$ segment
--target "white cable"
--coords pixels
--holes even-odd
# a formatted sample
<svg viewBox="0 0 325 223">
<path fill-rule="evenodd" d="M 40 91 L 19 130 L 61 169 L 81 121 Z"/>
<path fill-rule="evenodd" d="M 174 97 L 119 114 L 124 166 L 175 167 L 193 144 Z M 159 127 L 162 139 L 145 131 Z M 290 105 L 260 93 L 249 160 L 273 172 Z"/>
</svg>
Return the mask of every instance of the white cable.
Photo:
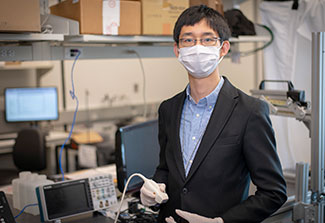
<svg viewBox="0 0 325 223">
<path fill-rule="evenodd" d="M 134 176 L 138 176 L 139 177 L 145 181 L 146 179 L 143 175 L 136 173 L 135 173 L 131 175 L 128 179 L 126 183 L 123 191 L 122 196 L 120 203 L 120 205 L 116 216 L 115 219 L 114 223 L 117 223 L 118 219 L 121 209 L 124 198 L 126 191 L 127 188 L 130 181 Z"/>
</svg>

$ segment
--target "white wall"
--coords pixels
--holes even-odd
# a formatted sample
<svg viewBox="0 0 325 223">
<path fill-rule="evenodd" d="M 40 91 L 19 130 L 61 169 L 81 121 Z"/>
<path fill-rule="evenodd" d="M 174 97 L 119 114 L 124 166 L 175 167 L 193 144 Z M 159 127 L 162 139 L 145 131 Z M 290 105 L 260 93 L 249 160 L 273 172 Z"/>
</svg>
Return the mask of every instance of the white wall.
<svg viewBox="0 0 325 223">
<path fill-rule="evenodd" d="M 118 99 L 111 105 L 134 104 L 143 103 L 143 74 L 140 65 L 139 59 L 117 59 L 115 60 L 88 60 L 78 61 L 75 67 L 74 79 L 81 108 L 85 107 L 86 99 L 86 90 L 89 90 L 89 103 L 90 107 L 108 106 L 110 103 L 104 101 L 105 94 L 110 98 L 114 97 Z M 187 76 L 185 71 L 175 58 L 160 58 L 158 59 L 142 59 L 143 63 L 145 75 L 145 83 L 146 98 L 147 102 L 158 102 L 184 89 L 187 81 Z M 72 61 L 65 61 L 66 80 L 67 86 L 71 90 L 71 77 L 70 72 L 72 65 Z M 71 98 L 66 91 L 68 100 L 68 108 L 71 109 Z M 135 85 L 138 85 L 138 91 L 135 91 Z"/>
<path fill-rule="evenodd" d="M 138 59 L 117 59 L 103 60 L 81 60 L 76 63 L 74 76 L 76 92 L 79 100 L 80 109 L 86 108 L 86 89 L 89 93 L 89 104 L 90 108 L 105 106 L 109 106 L 108 102 L 104 100 L 106 94 L 110 98 L 116 97 L 118 101 L 114 101 L 112 105 L 133 104 L 143 103 L 143 78 L 140 64 Z M 187 81 L 187 75 L 184 68 L 180 65 L 176 58 L 159 58 L 157 59 L 143 59 L 146 81 L 146 97 L 148 102 L 159 102 L 174 95 L 185 88 Z M 220 70 L 221 74 L 226 75 L 233 83 L 233 84 L 248 94 L 250 89 L 255 88 L 255 55 L 252 56 L 242 57 L 239 64 L 232 63 L 230 58 L 224 59 L 220 65 Z M 54 62 L 55 68 L 42 78 L 42 85 L 56 85 L 60 86 L 61 75 L 60 74 L 60 62 Z M 73 61 L 65 61 L 65 78 L 66 88 L 67 108 L 72 111 L 76 105 L 71 99 L 69 92 L 71 88 L 71 69 Z M 247 1 L 241 4 L 241 9 L 248 18 L 254 20 L 254 13 L 255 1 Z M 240 50 L 250 50 L 254 48 L 254 44 L 239 44 Z M 138 85 L 138 93 L 134 89 L 134 85 Z M 62 109 L 62 98 L 60 106 Z"/>
<path fill-rule="evenodd" d="M 104 106 L 109 106 L 109 102 L 104 98 L 116 98 L 112 104 L 112 106 L 128 104 L 136 104 L 143 103 L 143 76 L 139 60 L 137 59 L 118 59 L 108 60 L 103 59 L 99 60 L 80 60 L 76 63 L 73 76 L 75 86 L 76 94 L 79 100 L 80 109 L 86 108 L 86 91 L 89 91 L 89 107 L 92 108 Z M 147 102 L 159 102 L 170 97 L 184 89 L 188 81 L 187 74 L 185 70 L 176 58 L 159 58 L 157 59 L 142 59 L 145 73 L 146 91 L 146 98 Z M 246 57 L 241 59 L 241 64 L 233 64 L 229 58 L 224 59 L 220 65 L 221 74 L 225 75 L 238 87 L 248 93 L 250 89 L 254 88 L 254 57 Z M 55 85 L 59 87 L 60 101 L 60 109 L 62 105 L 61 71 L 60 62 L 53 62 L 54 66 L 52 70 L 42 77 L 41 82 L 41 86 L 50 86 Z M 73 61 L 64 61 L 67 107 L 68 110 L 73 110 L 75 105 L 71 98 L 69 92 L 72 88 L 71 77 L 71 69 Z M 136 91 L 134 86 L 138 86 L 138 90 Z"/>
<path fill-rule="evenodd" d="M 105 95 L 112 99 L 114 97 L 118 99 L 112 103 L 112 105 L 133 104 L 143 103 L 143 78 L 140 64 L 138 59 L 103 59 L 99 60 L 78 60 L 75 67 L 74 76 L 76 95 L 79 97 L 80 109 L 86 108 L 86 90 L 89 90 L 89 104 L 90 108 L 105 106 L 109 106 L 108 100 L 105 101 Z M 159 102 L 174 95 L 184 89 L 188 81 L 186 71 L 175 58 L 157 58 L 155 59 L 143 59 L 146 81 L 146 97 L 148 102 Z M 220 70 L 221 74 L 225 75 L 238 87 L 248 94 L 250 89 L 255 88 L 255 63 L 254 56 L 241 58 L 241 64 L 232 63 L 229 58 L 225 58 L 220 65 Z M 58 86 L 60 108 L 62 110 L 63 106 L 62 99 L 61 72 L 61 66 L 60 61 L 52 61 L 53 69 L 41 77 L 41 86 Z M 65 73 L 65 87 L 67 103 L 67 110 L 74 110 L 75 104 L 71 99 L 69 92 L 71 88 L 71 68 L 73 61 L 64 61 Z M 255 1 L 247 1 L 241 4 L 241 9 L 248 18 L 253 19 L 254 6 Z M 23 82 L 16 76 L 24 71 L 18 71 L 10 77 L 12 82 L 16 83 L 17 86 L 21 86 Z M 255 48 L 253 44 L 240 44 L 240 49 L 242 50 Z M 35 82 L 35 76 L 28 75 L 29 82 Z M 8 83 L 7 76 L 2 75 L 0 70 L 0 78 L 2 83 L 5 77 Z M 138 92 L 135 91 L 135 85 L 138 85 Z M 26 75 L 32 71 L 25 71 Z M 10 86 L 15 86 L 15 84 L 10 84 Z M 24 74 L 20 74 L 25 78 Z"/>
</svg>

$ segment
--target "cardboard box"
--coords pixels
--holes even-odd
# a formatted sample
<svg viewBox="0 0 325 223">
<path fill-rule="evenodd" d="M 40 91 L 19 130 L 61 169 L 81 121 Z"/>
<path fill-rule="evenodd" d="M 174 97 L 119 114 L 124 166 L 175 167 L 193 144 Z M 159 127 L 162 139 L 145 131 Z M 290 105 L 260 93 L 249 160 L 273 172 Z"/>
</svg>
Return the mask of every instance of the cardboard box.
<svg viewBox="0 0 325 223">
<path fill-rule="evenodd" d="M 172 35 L 174 26 L 176 21 L 179 16 L 185 9 L 189 7 L 189 0 L 142 0 L 142 35 Z"/>
<path fill-rule="evenodd" d="M 0 32 L 41 32 L 40 19 L 40 11 L 39 0 L 0 0 Z"/>
<path fill-rule="evenodd" d="M 120 25 L 118 29 L 118 34 L 121 35 L 141 35 L 141 2 L 137 1 L 122 1 L 120 2 L 121 12 L 120 21 Z"/>
<path fill-rule="evenodd" d="M 108 19 L 105 17 L 103 17 L 103 0 L 67 0 L 51 7 L 51 14 L 68 18 L 79 21 L 80 31 L 81 34 L 103 34 L 103 19 Z M 134 1 L 114 0 L 109 2 L 114 7 L 116 3 L 120 3 L 120 13 L 119 23 L 118 30 L 116 34 L 121 35 L 139 35 L 141 32 L 141 3 L 138 1 Z"/>
<path fill-rule="evenodd" d="M 190 0 L 190 6 L 200 5 L 202 5 L 200 4 L 205 5 L 216 10 L 217 11 L 222 15 L 224 16 L 223 5 L 223 4 L 222 0 Z"/>
<path fill-rule="evenodd" d="M 111 8 L 106 11 L 106 15 L 113 14 L 115 14 L 114 18 L 113 19 L 109 17 L 104 16 L 103 19 L 103 32 L 104 34 L 127 35 L 140 35 L 141 33 L 141 5 L 140 1 L 130 1 L 123 0 L 119 1 L 120 5 L 120 10 L 119 15 L 120 16 L 116 15 L 119 12 Z M 116 27 L 117 29 L 106 32 L 105 27 L 116 24 L 119 23 L 119 27 Z M 106 22 L 105 19 L 109 19 Z"/>
<path fill-rule="evenodd" d="M 51 7 L 50 6 L 51 14 L 64 17 L 75 20 L 79 21 L 80 33 L 83 34 L 102 34 L 102 0 L 82 0 L 78 1 L 72 0 L 67 0 Z"/>
</svg>

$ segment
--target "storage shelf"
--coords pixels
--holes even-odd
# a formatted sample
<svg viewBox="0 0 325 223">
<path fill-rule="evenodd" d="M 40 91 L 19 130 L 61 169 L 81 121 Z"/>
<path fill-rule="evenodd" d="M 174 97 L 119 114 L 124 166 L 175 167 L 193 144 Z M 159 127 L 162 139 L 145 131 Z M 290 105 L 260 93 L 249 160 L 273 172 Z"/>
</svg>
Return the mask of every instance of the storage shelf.
<svg viewBox="0 0 325 223">
<path fill-rule="evenodd" d="M 271 40 L 271 37 L 267 36 L 239 36 L 238 38 L 232 37 L 231 37 L 229 41 L 233 43 L 244 43 L 261 42 L 267 42 Z"/>
<path fill-rule="evenodd" d="M 0 42 L 24 42 L 29 41 L 27 42 L 46 41 L 64 41 L 64 35 L 62 34 L 46 34 L 32 33 L 30 34 L 0 34 Z"/>
<path fill-rule="evenodd" d="M 120 36 L 90 35 L 90 34 L 71 36 L 65 36 L 62 34 L 36 34 L 0 34 L 0 41 L 5 43 L 10 42 L 27 42 L 50 41 L 55 41 L 67 43 L 119 43 L 123 44 L 132 43 L 173 43 L 174 41 L 172 36 Z M 259 35 L 255 36 L 239 36 L 238 38 L 232 37 L 230 38 L 230 42 L 266 42 L 270 40 L 270 36 L 264 35 Z"/>
<path fill-rule="evenodd" d="M 34 69 L 38 70 L 39 69 L 46 70 L 50 70 L 53 68 L 53 64 L 50 62 L 23 62 L 19 64 L 4 64 L 4 62 L 0 62 L 0 70 L 19 70 Z"/>
<path fill-rule="evenodd" d="M 82 52 L 79 59 L 99 59 L 122 58 L 133 58 L 137 56 L 134 52 L 137 52 L 141 57 L 148 58 L 175 57 L 172 49 L 174 41 L 172 36 L 127 36 L 83 35 L 70 36 L 61 34 L 43 34 L 34 33 L 30 34 L 0 34 L 0 61 L 38 61 L 61 60 L 72 60 L 76 57 L 70 55 L 70 51 L 74 49 L 78 49 Z M 230 38 L 230 42 L 234 43 L 267 42 L 271 40 L 271 36 L 267 33 L 256 32 L 260 35 L 254 36 L 240 36 L 237 38 Z"/>
<path fill-rule="evenodd" d="M 86 43 L 174 43 L 173 37 L 171 36 L 113 36 L 91 35 L 79 35 L 77 36 L 65 36 L 65 42 Z M 238 43 L 241 42 L 266 42 L 270 41 L 271 38 L 268 36 L 239 36 L 238 38 L 232 37 L 230 38 L 230 42 L 234 42 Z"/>
<path fill-rule="evenodd" d="M 65 42 L 84 43 L 135 43 L 172 43 L 174 42 L 172 36 L 115 36 L 95 35 L 80 35 L 76 36 L 65 36 Z"/>
</svg>

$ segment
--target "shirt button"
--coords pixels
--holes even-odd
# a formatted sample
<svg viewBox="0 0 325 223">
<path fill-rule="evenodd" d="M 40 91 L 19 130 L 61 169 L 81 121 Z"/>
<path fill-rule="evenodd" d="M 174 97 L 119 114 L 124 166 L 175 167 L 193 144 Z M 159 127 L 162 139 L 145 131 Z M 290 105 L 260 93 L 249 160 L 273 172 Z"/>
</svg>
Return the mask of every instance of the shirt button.
<svg viewBox="0 0 325 223">
<path fill-rule="evenodd" d="M 192 140 L 195 140 L 197 138 L 194 136 L 193 135 Z"/>
<path fill-rule="evenodd" d="M 197 114 L 196 113 L 196 117 L 199 117 L 201 115 Z"/>
<path fill-rule="evenodd" d="M 183 188 L 182 192 L 184 193 L 182 194 L 187 194 L 188 193 L 188 189 L 187 188 Z"/>
</svg>

